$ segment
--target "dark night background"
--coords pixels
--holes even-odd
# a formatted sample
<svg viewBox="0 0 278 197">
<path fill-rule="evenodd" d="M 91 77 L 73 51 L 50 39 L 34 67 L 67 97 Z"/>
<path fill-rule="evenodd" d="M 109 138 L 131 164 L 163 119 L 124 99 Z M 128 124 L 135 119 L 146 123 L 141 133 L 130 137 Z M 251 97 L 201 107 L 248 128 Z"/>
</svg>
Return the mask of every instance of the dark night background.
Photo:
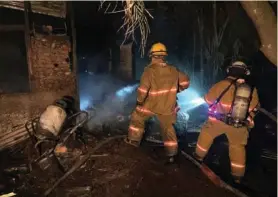
<svg viewBox="0 0 278 197">
<path fill-rule="evenodd" d="M 252 67 L 252 76 L 249 81 L 257 88 L 262 107 L 276 115 L 277 111 L 277 67 L 271 64 L 259 50 L 260 42 L 255 28 L 252 22 L 248 17 L 239 2 L 216 2 L 217 23 L 218 33 L 228 17 L 227 25 L 223 32 L 223 37 L 219 46 L 215 49 L 211 48 L 214 34 L 213 23 L 213 2 L 191 2 L 187 1 L 181 2 L 146 1 L 145 6 L 155 19 L 149 19 L 150 31 L 146 48 L 146 53 L 153 43 L 162 42 L 167 46 L 169 53 L 167 61 L 189 74 L 192 80 L 193 87 L 197 89 L 201 95 L 205 93 L 211 85 L 225 77 L 225 69 L 233 57 L 245 57 Z M 117 31 L 123 22 L 123 13 L 109 14 L 103 14 L 109 3 L 104 3 L 103 8 L 99 8 L 101 2 L 75 2 L 73 4 L 75 18 L 78 66 L 80 89 L 84 80 L 85 71 L 103 74 L 108 69 L 109 49 L 119 46 L 123 40 L 123 31 Z M 0 32 L 0 60 L 1 64 L 0 71 L 0 91 L 5 93 L 28 92 L 28 71 L 26 61 L 26 51 L 24 43 L 24 33 L 12 33 Z M 260 113 L 256 118 L 256 126 L 250 134 L 250 141 L 248 148 L 252 153 L 248 161 L 256 163 L 254 170 L 260 164 L 258 157 L 263 148 L 269 148 L 276 151 L 277 145 L 276 124 Z M 0 24 L 24 24 L 23 12 L 0 8 Z M 145 52 L 144 57 L 140 57 L 139 46 L 135 44 L 134 51 L 136 80 L 138 80 L 149 60 Z M 64 27 L 65 21 L 48 16 L 34 14 L 33 18 L 38 26 L 51 23 L 55 30 Z M 198 17 L 203 23 L 203 42 L 201 42 L 198 21 Z M 201 81 L 201 55 L 203 57 L 204 77 Z M 201 52 L 201 43 L 207 49 L 212 49 L 210 54 L 205 51 Z M 277 2 L 273 2 L 272 6 L 277 16 Z M 140 43 L 140 33 L 136 32 L 137 43 Z M 94 91 L 92 83 L 86 90 Z M 115 2 L 111 2 L 111 7 L 115 6 Z M 122 9 L 120 2 L 117 9 Z M 212 64 L 216 66 L 213 72 Z M 102 84 L 102 78 L 98 78 Z"/>
<path fill-rule="evenodd" d="M 169 53 L 168 62 L 180 67 L 192 74 L 192 65 L 187 64 L 192 62 L 193 50 L 193 36 L 195 33 L 196 41 L 196 50 L 194 59 L 195 63 L 194 67 L 195 75 L 199 72 L 199 38 L 197 18 L 202 11 L 204 20 L 204 40 L 209 40 L 213 33 L 212 24 L 212 2 L 160 2 L 145 2 L 146 9 L 149 9 L 154 18 L 149 20 L 151 32 L 148 40 L 146 52 L 154 42 L 162 42 L 167 46 Z M 263 106 L 269 109 L 275 109 L 277 97 L 277 68 L 268 61 L 261 52 L 258 51 L 259 41 L 256 31 L 252 23 L 238 2 L 217 2 L 217 23 L 220 28 L 226 18 L 229 17 L 229 21 L 220 46 L 218 50 L 225 57 L 219 73 L 219 77 L 209 80 L 205 86 L 207 87 L 222 78 L 225 71 L 225 67 L 231 61 L 230 57 L 235 55 L 234 46 L 236 39 L 241 44 L 238 55 L 248 59 L 252 66 L 252 81 L 254 81 L 254 85 L 258 87 Z M 123 32 L 117 33 L 117 32 L 123 21 L 123 13 L 111 14 L 104 14 L 105 9 L 108 7 L 108 3 L 104 5 L 102 9 L 99 9 L 100 4 L 97 2 L 75 2 L 74 6 L 77 34 L 77 47 L 78 57 L 83 56 L 94 57 L 107 54 L 107 50 L 123 40 Z M 148 62 L 147 54 L 141 59 L 138 44 L 135 49 L 136 67 L 136 78 L 139 79 L 144 67 Z M 205 72 L 205 76 L 209 75 L 210 65 L 204 59 L 204 63 L 208 73 Z M 137 42 L 141 39 L 137 31 Z M 79 64 L 81 71 L 83 65 Z M 272 4 L 274 9 L 277 4 Z M 115 6 L 113 1 L 111 7 Z"/>
<path fill-rule="evenodd" d="M 162 42 L 167 46 L 169 53 L 168 62 L 175 65 L 185 71 L 189 73 L 194 83 L 198 82 L 198 75 L 200 71 L 200 44 L 198 24 L 197 20 L 198 16 L 204 19 L 203 44 L 208 46 L 209 40 L 211 40 L 214 32 L 212 27 L 213 15 L 212 2 L 166 2 L 160 1 L 152 2 L 146 1 L 145 5 L 154 18 L 149 20 L 151 32 L 149 36 L 144 57 L 140 58 L 139 46 L 135 44 L 135 54 L 136 78 L 139 79 L 144 67 L 148 62 L 148 58 L 146 54 L 152 44 L 156 42 Z M 219 70 L 217 76 L 212 78 L 211 67 L 211 63 L 203 50 L 203 61 L 205 78 L 202 85 L 205 91 L 214 83 L 222 78 L 225 72 L 225 68 L 233 56 L 239 55 L 249 59 L 252 66 L 252 78 L 259 90 L 260 97 L 264 106 L 271 109 L 276 108 L 277 92 L 277 85 L 276 80 L 277 72 L 277 68 L 270 63 L 258 49 L 259 45 L 259 40 L 255 29 L 251 21 L 247 16 L 238 2 L 217 2 L 217 25 L 219 30 L 228 16 L 229 20 L 227 26 L 224 32 L 222 41 L 216 52 L 220 58 Z M 109 53 L 109 48 L 112 48 L 122 42 L 123 38 L 123 31 L 117 32 L 123 21 L 123 13 L 109 14 L 103 14 L 109 3 L 104 3 L 102 10 L 99 2 L 73 2 L 74 8 L 77 37 L 77 51 L 78 59 L 82 61 L 82 57 L 86 57 L 86 64 L 79 60 L 79 69 L 81 73 L 88 68 L 87 65 L 94 69 L 97 67 L 101 70 L 101 68 L 106 66 Z M 1 62 L 8 62 L 9 66 L 2 66 L 0 79 L 3 84 L 10 79 L 9 84 L 20 82 L 27 81 L 27 75 L 26 63 L 24 59 L 25 51 L 23 33 L 15 32 L 11 33 L 1 32 Z M 5 8 L 1 8 L 0 24 L 24 24 L 23 12 L 12 10 Z M 64 27 L 64 21 L 53 17 L 34 14 L 33 16 L 36 26 L 46 24 L 53 24 L 54 30 Z M 11 92 L 20 92 L 28 91 L 28 84 L 21 88 L 17 85 L 12 85 L 15 90 Z M 12 52 L 12 46 L 7 46 L 3 43 L 8 43 L 8 39 L 14 39 L 14 51 Z M 137 43 L 140 43 L 140 34 L 136 31 L 136 37 Z M 276 2 L 271 5 L 277 14 Z M 9 73 L 13 71 L 14 75 L 7 77 L 6 73 Z M 22 62 L 25 66 L 15 66 Z M 115 6 L 115 2 L 111 2 L 111 7 Z M 194 52 L 194 36 L 195 38 L 195 55 Z M 122 9 L 120 3 L 117 9 Z M 12 17 L 3 17 L 8 15 Z M 237 45 L 241 47 L 234 47 Z"/>
</svg>

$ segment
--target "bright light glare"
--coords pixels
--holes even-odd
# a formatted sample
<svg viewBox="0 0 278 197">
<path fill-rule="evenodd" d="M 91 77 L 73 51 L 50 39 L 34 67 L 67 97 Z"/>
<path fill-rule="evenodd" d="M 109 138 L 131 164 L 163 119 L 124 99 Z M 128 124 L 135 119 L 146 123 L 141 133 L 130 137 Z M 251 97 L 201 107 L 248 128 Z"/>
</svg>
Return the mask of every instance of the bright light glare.
<svg viewBox="0 0 278 197">
<path fill-rule="evenodd" d="M 177 95 L 178 99 L 178 101 L 177 101 L 180 108 L 180 112 L 186 112 L 195 108 L 205 103 L 204 99 L 202 98 L 194 88 L 191 87 L 183 91 Z M 139 84 L 136 84 L 132 85 L 128 85 L 116 91 L 116 96 L 120 99 L 124 99 L 135 91 Z M 83 110 L 87 109 L 89 107 L 90 103 L 90 99 L 86 98 L 80 98 L 80 109 Z"/>
<path fill-rule="evenodd" d="M 89 107 L 90 103 L 88 99 L 82 99 L 81 97 L 80 102 L 80 108 L 81 110 L 85 110 Z"/>
<path fill-rule="evenodd" d="M 204 99 L 202 98 L 194 88 L 191 87 L 186 90 L 182 92 L 177 95 L 178 99 L 178 104 L 181 110 L 181 112 L 186 112 L 195 108 L 205 103 Z M 139 84 L 134 84 L 136 85 L 129 85 L 124 87 L 120 89 L 116 92 L 116 96 L 121 99 L 125 99 L 128 96 L 137 88 Z"/>
<path fill-rule="evenodd" d="M 134 84 L 136 85 L 129 85 L 122 88 L 117 91 L 116 92 L 116 96 L 122 99 L 129 95 L 137 88 L 139 84 Z"/>
<path fill-rule="evenodd" d="M 202 98 L 198 98 L 193 100 L 190 102 L 197 105 L 201 105 L 205 103 L 205 100 Z"/>
<path fill-rule="evenodd" d="M 205 103 L 204 99 L 202 98 L 194 88 L 191 87 L 178 94 L 178 104 L 180 107 L 182 112 L 183 111 L 188 111 L 193 109 Z"/>
</svg>

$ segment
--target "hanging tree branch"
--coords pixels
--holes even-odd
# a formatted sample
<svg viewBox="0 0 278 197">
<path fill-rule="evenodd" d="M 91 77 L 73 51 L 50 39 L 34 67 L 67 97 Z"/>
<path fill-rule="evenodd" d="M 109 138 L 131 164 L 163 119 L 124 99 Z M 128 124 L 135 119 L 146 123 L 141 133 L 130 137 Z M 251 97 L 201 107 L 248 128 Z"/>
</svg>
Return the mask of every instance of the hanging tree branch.
<svg viewBox="0 0 278 197">
<path fill-rule="evenodd" d="M 140 46 L 141 56 L 145 55 L 144 54 L 148 36 L 150 34 L 150 30 L 148 20 L 147 16 L 148 17 L 154 18 L 153 17 L 145 7 L 143 0 L 123 0 L 122 3 L 124 9 L 120 10 L 117 10 L 118 1 L 117 3 L 116 1 L 116 6 L 111 10 L 113 11 L 108 11 L 110 7 L 111 3 L 109 3 L 106 9 L 105 13 L 108 14 L 120 13 L 123 12 L 124 14 L 123 21 L 124 19 L 123 25 L 119 28 L 119 32 L 122 28 L 125 31 L 123 44 L 124 44 L 126 40 L 130 38 L 135 42 L 136 42 L 135 36 L 135 32 L 139 27 L 141 37 Z M 102 0 L 101 3 L 100 7 L 101 9 L 106 1 Z"/>
<path fill-rule="evenodd" d="M 241 5 L 254 24 L 257 31 L 259 35 L 261 43 L 261 45 L 260 49 L 265 56 L 275 65 L 277 66 L 277 17 L 276 17 L 274 12 L 271 7 L 267 1 L 240 1 Z"/>
</svg>

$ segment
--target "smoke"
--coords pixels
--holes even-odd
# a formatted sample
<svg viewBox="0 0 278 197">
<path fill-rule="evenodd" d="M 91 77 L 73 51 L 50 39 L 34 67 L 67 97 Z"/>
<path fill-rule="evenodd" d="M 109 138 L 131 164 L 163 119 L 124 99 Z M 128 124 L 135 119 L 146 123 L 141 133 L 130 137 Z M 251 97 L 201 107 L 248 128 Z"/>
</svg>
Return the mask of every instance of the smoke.
<svg viewBox="0 0 278 197">
<path fill-rule="evenodd" d="M 80 101 L 80 106 L 81 110 L 91 111 L 93 110 L 92 116 L 89 120 L 87 124 L 88 129 L 93 130 L 96 128 L 102 127 L 104 125 L 109 125 L 110 127 L 123 125 L 119 127 L 126 127 L 129 122 L 129 118 L 131 113 L 135 106 L 136 102 L 136 90 L 139 84 L 128 84 L 107 74 L 98 75 L 91 73 L 90 74 L 88 72 L 80 75 L 79 83 Z M 187 128 L 187 124 L 191 116 L 191 111 L 205 103 L 201 95 L 195 87 L 191 86 L 191 87 L 177 95 L 177 101 L 180 108 L 177 115 L 177 129 L 180 132 L 184 132 Z"/>
<path fill-rule="evenodd" d="M 118 90 L 116 93 L 117 98 L 124 99 L 128 98 L 126 97 L 133 93 L 138 86 L 140 84 L 136 84 L 134 85 L 128 85 Z"/>
<path fill-rule="evenodd" d="M 138 85 L 137 84 L 131 85 L 127 85 L 122 81 L 115 78 L 110 75 L 106 74 L 99 75 L 93 74 L 84 73 L 80 75 L 79 83 L 80 101 L 80 109 L 92 112 L 93 116 L 89 120 L 87 125 L 90 130 L 103 125 L 112 125 L 118 122 L 123 121 L 123 115 L 128 117 L 131 113 L 134 108 L 136 100 L 136 92 L 135 90 Z"/>
<path fill-rule="evenodd" d="M 193 87 L 189 87 L 189 88 L 184 91 L 183 91 L 177 95 L 178 97 L 178 105 L 180 106 L 181 112 L 187 112 L 196 108 L 203 104 L 205 104 L 205 102 L 201 95 L 199 94 L 197 90 L 196 91 Z"/>
<path fill-rule="evenodd" d="M 86 73 L 81 75 L 80 80 L 80 106 L 81 110 L 85 110 L 89 111 L 93 109 L 94 111 L 94 116 L 90 118 L 87 125 L 89 129 L 93 129 L 96 127 L 103 125 L 112 125 L 119 124 L 124 122 L 128 122 L 128 118 L 135 106 L 136 100 L 136 89 L 138 86 L 138 84 L 125 84 L 124 82 L 106 74 L 100 75 L 88 74 Z M 186 90 L 182 92 L 177 95 L 178 99 L 177 101 L 180 108 L 178 114 L 178 118 L 177 123 L 179 130 L 185 130 L 187 126 L 187 123 L 190 117 L 188 112 L 194 109 L 205 103 L 203 99 L 200 95 L 197 90 L 191 87 Z"/>
</svg>

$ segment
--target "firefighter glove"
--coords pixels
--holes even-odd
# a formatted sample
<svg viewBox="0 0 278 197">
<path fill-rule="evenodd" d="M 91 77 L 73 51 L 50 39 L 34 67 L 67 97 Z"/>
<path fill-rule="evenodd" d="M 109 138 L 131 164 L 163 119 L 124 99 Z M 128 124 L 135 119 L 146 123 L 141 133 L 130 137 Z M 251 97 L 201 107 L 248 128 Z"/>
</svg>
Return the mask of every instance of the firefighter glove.
<svg viewBox="0 0 278 197">
<path fill-rule="evenodd" d="M 253 117 L 252 119 L 250 116 L 247 118 L 248 124 L 249 129 L 250 128 L 254 128 L 255 124 L 254 123 Z"/>
</svg>

